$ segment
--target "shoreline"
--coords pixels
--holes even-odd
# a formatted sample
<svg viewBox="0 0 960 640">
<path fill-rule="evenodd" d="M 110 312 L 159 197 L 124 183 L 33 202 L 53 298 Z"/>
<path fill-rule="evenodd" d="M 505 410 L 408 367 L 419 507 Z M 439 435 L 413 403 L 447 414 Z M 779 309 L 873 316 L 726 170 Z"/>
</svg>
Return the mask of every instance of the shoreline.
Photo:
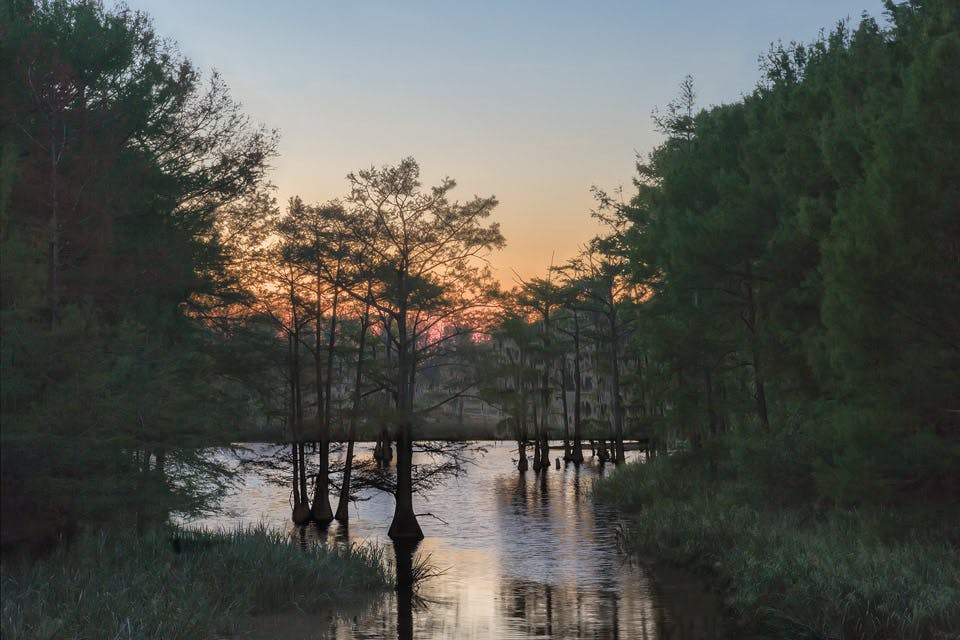
<svg viewBox="0 0 960 640">
<path fill-rule="evenodd" d="M 702 452 L 683 452 L 647 463 L 633 463 L 596 482 L 595 498 L 616 505 L 627 523 L 622 538 L 624 550 L 693 571 L 714 585 L 734 622 L 746 630 L 778 638 L 948 639 L 960 637 L 960 557 L 950 523 L 960 521 L 960 510 L 955 505 L 923 504 L 850 509 L 807 502 L 779 502 L 748 495 L 739 480 L 711 472 Z"/>
</svg>

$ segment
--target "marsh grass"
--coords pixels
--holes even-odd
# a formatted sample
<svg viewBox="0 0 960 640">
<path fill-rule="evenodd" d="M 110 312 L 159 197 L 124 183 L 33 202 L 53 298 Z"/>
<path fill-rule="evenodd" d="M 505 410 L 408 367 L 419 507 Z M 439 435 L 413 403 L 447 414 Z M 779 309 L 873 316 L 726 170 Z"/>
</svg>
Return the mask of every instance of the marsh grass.
<svg viewBox="0 0 960 640">
<path fill-rule="evenodd" d="M 666 559 L 711 574 L 723 589 L 727 604 L 741 619 L 783 638 L 937 639 L 960 638 L 960 560 L 957 535 L 960 509 L 913 506 L 861 509 L 841 509 L 800 502 L 790 504 L 743 498 L 747 493 L 735 477 L 714 472 L 693 454 L 679 454 L 644 464 L 629 465 L 595 484 L 595 497 L 614 504 L 630 516 L 622 534 L 624 547 L 645 555 Z"/>
<path fill-rule="evenodd" d="M 138 538 L 135 534 L 101 533 L 90 535 L 31 565 L 2 566 L 2 635 L 4 639 L 210 638 L 242 632 L 250 615 L 288 610 L 313 611 L 342 602 L 354 601 L 389 588 L 391 580 L 379 549 L 359 546 L 328 548 L 312 545 L 304 550 L 285 535 L 262 527 L 207 533 L 177 530 L 152 532 Z"/>
</svg>

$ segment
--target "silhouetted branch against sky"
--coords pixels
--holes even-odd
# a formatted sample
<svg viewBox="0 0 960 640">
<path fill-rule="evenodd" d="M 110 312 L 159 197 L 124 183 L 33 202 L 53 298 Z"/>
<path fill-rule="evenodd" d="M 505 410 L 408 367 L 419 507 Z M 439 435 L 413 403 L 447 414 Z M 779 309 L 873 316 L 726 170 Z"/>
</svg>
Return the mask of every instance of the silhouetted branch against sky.
<svg viewBox="0 0 960 640">
<path fill-rule="evenodd" d="M 431 185 L 446 172 L 458 178 L 460 193 L 495 193 L 500 204 L 493 217 L 510 243 L 494 261 L 494 276 L 503 284 L 511 281 L 511 268 L 527 278 L 545 273 L 555 253 L 557 265 L 576 255 L 579 244 L 599 231 L 600 224 L 588 216 L 593 206 L 592 184 L 611 192 L 620 184 L 630 189 L 636 155 L 645 156 L 662 138 L 652 113 L 664 113 L 681 98 L 680 84 L 688 75 L 693 78 L 698 107 L 734 101 L 751 91 L 761 76 L 758 62 L 772 42 L 809 41 L 847 16 L 856 20 L 864 10 L 880 17 L 883 11 L 881 0 L 757 0 L 730 4 L 694 0 L 672 3 L 615 1 L 591 4 L 542 2 L 446 4 L 441 12 L 427 2 L 326 4 L 280 1 L 269 5 L 242 0 L 134 0 L 130 6 L 150 13 L 159 32 L 178 41 L 185 54 L 202 69 L 217 68 L 252 119 L 280 129 L 282 137 L 272 177 L 280 202 L 297 193 L 310 203 L 341 196 L 348 189 L 343 176 L 359 167 L 385 164 L 410 154 L 421 162 Z"/>
</svg>

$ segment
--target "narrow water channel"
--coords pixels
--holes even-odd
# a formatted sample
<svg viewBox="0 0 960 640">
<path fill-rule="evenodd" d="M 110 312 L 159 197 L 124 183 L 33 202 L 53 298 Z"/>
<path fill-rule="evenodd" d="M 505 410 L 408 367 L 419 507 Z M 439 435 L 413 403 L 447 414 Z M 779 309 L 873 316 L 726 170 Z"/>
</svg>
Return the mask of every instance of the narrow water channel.
<svg viewBox="0 0 960 640">
<path fill-rule="evenodd" d="M 397 557 L 386 534 L 393 512 L 392 495 L 371 491 L 353 506 L 348 531 L 333 523 L 327 532 L 296 530 L 290 522 L 289 489 L 267 481 L 257 470 L 244 471 L 244 486 L 225 498 L 219 515 L 192 521 L 191 525 L 216 528 L 259 523 L 290 529 L 292 536 L 318 537 L 328 543 L 347 541 L 381 543 L 401 565 L 412 560 L 435 574 L 414 591 L 390 592 L 372 606 L 343 615 L 309 616 L 291 614 L 260 620 L 262 638 L 411 639 L 527 639 L 606 638 L 655 640 L 694 640 L 723 637 L 723 622 L 715 597 L 697 582 L 679 572 L 651 570 L 622 554 L 617 548 L 617 514 L 589 498 L 590 484 L 606 469 L 595 464 L 572 465 L 538 474 L 516 472 L 516 449 L 506 443 L 484 442 L 485 453 L 473 452 L 462 476 L 451 478 L 415 500 L 420 519 L 426 538 L 412 553 L 400 550 Z M 246 456 L 266 456 L 276 450 L 273 445 L 250 445 Z M 372 445 L 361 445 L 361 455 L 372 455 Z"/>
</svg>

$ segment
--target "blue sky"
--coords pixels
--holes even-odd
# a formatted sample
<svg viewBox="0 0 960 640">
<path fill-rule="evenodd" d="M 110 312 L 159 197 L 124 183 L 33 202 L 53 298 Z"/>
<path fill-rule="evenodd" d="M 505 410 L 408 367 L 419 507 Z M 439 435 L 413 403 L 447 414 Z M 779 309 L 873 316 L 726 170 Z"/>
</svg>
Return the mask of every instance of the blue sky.
<svg viewBox="0 0 960 640">
<path fill-rule="evenodd" d="M 597 229 L 589 217 L 591 185 L 629 190 L 636 153 L 645 154 L 659 141 L 650 119 L 651 110 L 672 100 L 684 75 L 693 75 L 700 107 L 733 101 L 751 90 L 759 78 L 758 58 L 774 41 L 809 41 L 841 19 L 883 14 L 881 0 L 832 0 L 575 2 L 571 1 L 458 2 L 239 0 L 129 0 L 130 6 L 152 15 L 159 34 L 173 39 L 200 68 L 219 70 L 249 115 L 281 132 L 280 154 L 271 177 L 282 201 L 297 193 L 310 202 L 343 196 L 349 170 L 390 163 L 412 154 L 420 163 L 424 182 L 431 185 L 447 174 L 457 180 L 459 198 L 494 194 L 501 202 L 494 217 L 501 222 L 509 246 L 492 260 L 500 278 L 509 285 L 514 270 L 525 277 L 541 274 L 552 260 L 557 264 L 571 257 Z"/>
</svg>

